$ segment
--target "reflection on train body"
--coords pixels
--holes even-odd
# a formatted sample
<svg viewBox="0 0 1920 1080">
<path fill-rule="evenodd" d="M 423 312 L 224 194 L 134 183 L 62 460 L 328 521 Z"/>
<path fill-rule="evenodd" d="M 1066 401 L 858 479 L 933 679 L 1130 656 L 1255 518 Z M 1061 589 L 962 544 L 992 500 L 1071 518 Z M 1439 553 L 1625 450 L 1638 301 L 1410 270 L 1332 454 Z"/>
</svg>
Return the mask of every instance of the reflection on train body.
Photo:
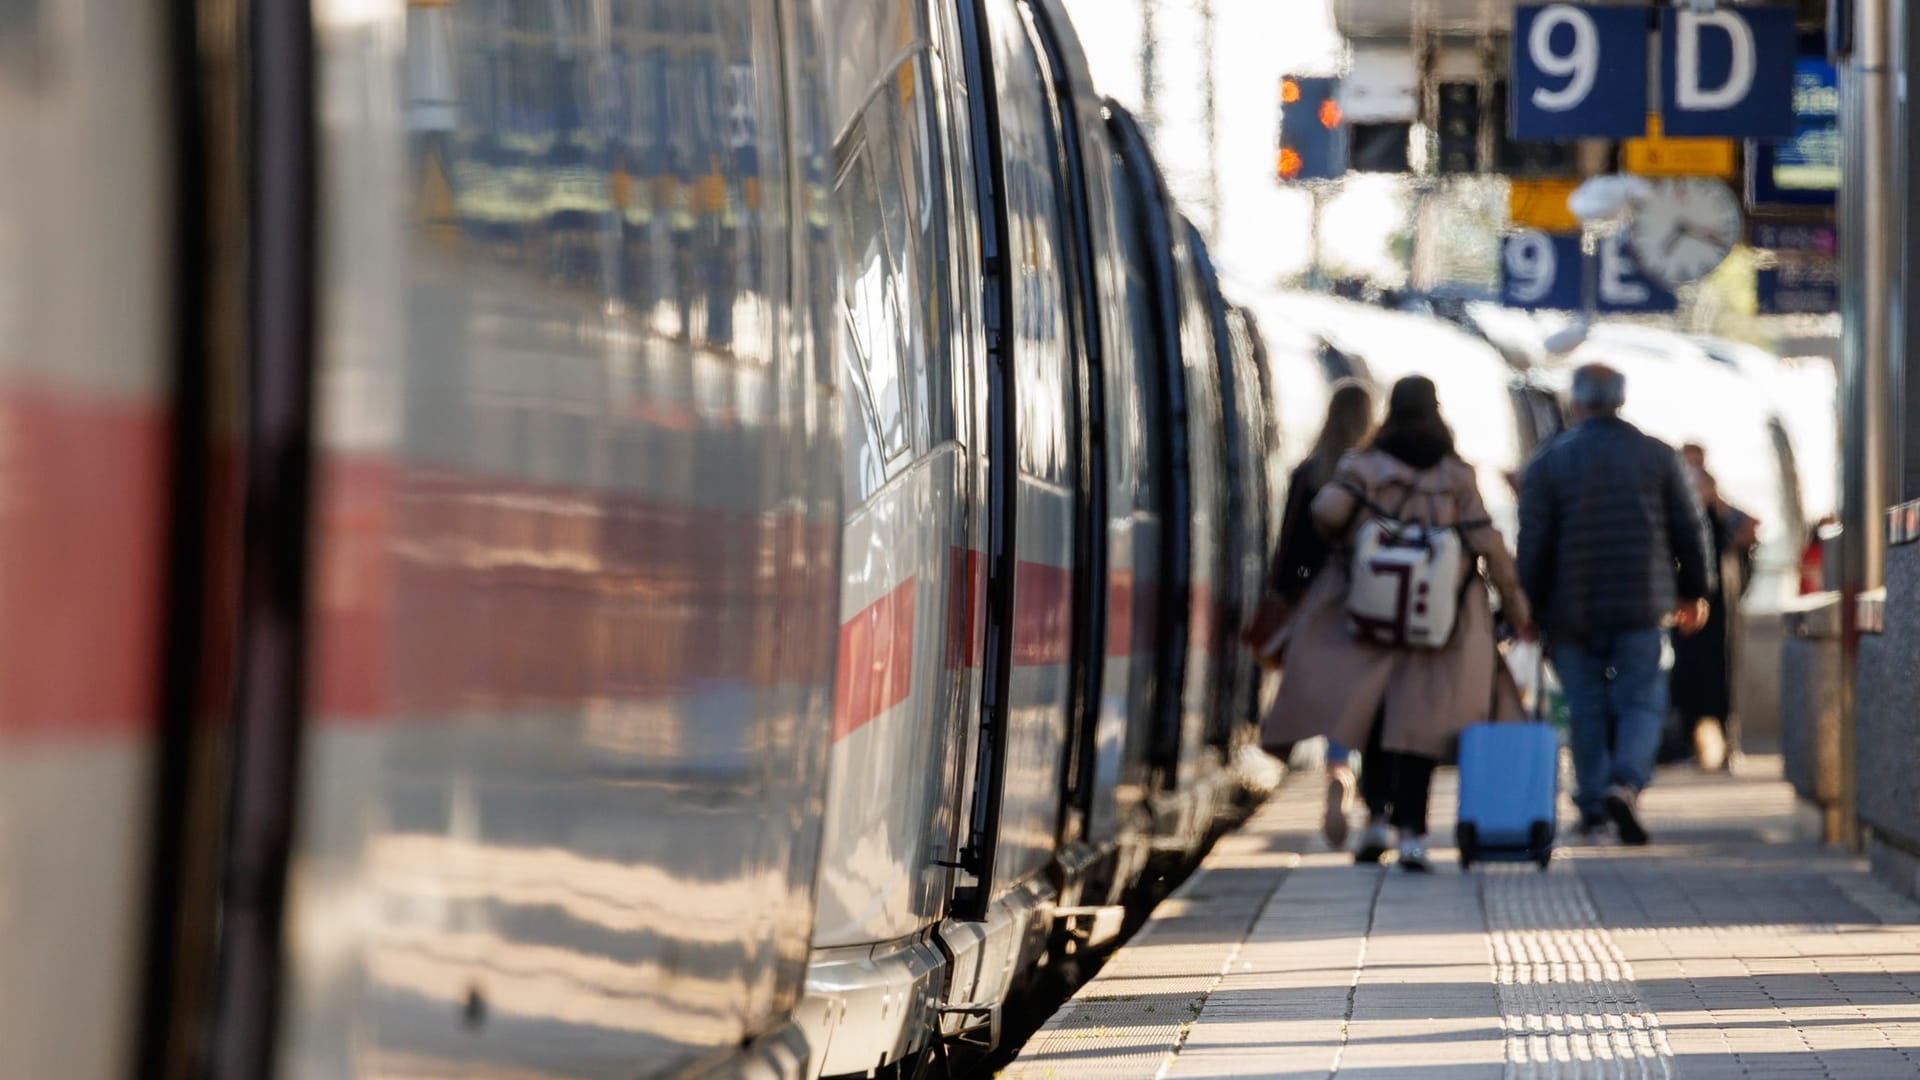
<svg viewBox="0 0 1920 1080">
<path fill-rule="evenodd" d="M 487 0 L 396 12 L 354 3 L 320 4 L 324 275 L 315 720 L 307 738 L 302 829 L 293 865 L 286 1074 L 316 1077 L 417 1075 L 598 1077 L 658 1075 L 742 1052 L 797 1058 L 805 1049 L 780 1023 L 796 998 L 809 929 L 836 636 L 839 445 L 822 228 L 808 186 L 823 149 L 814 111 L 786 107 L 814 92 L 818 40 L 805 10 L 762 0 L 624 0 L 614 3 Z"/>
</svg>

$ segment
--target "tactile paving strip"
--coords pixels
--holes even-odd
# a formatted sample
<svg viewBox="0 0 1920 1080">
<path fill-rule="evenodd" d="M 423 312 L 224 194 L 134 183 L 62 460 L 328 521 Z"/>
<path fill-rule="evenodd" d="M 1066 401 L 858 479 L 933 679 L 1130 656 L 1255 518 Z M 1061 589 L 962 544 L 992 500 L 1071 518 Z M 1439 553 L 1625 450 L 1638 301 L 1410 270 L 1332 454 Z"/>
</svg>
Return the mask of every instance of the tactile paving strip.
<svg viewBox="0 0 1920 1080">
<path fill-rule="evenodd" d="M 1506 1035 L 1506 1076 L 1515 1080 L 1650 1080 L 1674 1077 L 1673 1056 L 1656 1015 L 1638 998 L 1631 967 L 1605 931 L 1587 891 L 1571 865 L 1559 861 L 1548 874 L 1530 868 L 1487 868 L 1481 894 Z"/>
</svg>

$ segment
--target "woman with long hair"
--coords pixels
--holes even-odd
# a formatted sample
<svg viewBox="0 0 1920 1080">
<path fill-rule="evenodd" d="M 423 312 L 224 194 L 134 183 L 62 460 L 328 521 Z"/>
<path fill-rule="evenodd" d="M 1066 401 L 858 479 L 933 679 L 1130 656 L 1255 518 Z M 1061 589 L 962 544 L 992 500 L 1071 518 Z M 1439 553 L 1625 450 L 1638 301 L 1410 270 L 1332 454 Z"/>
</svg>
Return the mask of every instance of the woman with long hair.
<svg viewBox="0 0 1920 1080">
<path fill-rule="evenodd" d="M 1452 634 L 1443 647 L 1427 649 L 1378 644 L 1352 634 L 1344 607 L 1351 571 L 1335 556 L 1309 586 L 1297 612 L 1288 645 L 1287 672 L 1264 735 L 1269 744 L 1322 736 L 1346 746 L 1364 746 L 1361 791 L 1370 819 L 1355 858 L 1378 863 L 1389 849 L 1389 826 L 1398 832 L 1399 864 L 1408 871 L 1430 871 L 1425 842 L 1432 771 L 1465 726 L 1489 719 L 1495 704 L 1496 655 L 1493 616 L 1487 590 L 1467 581 Z M 1520 587 L 1512 556 L 1488 519 L 1474 468 L 1458 457 L 1431 380 L 1416 376 L 1400 380 L 1391 392 L 1387 417 L 1364 450 L 1346 456 L 1310 505 L 1311 518 L 1336 551 L 1351 550 L 1356 533 L 1369 518 L 1390 514 L 1398 521 L 1458 531 L 1470 572 L 1483 560 L 1508 620 L 1525 639 L 1534 637 L 1530 608 Z"/>
<path fill-rule="evenodd" d="M 1291 611 L 1297 610 L 1309 587 L 1328 559 L 1329 543 L 1312 521 L 1311 505 L 1318 494 L 1332 478 L 1343 456 L 1365 444 L 1374 423 L 1374 399 L 1367 387 L 1356 379 L 1340 379 L 1332 388 L 1323 427 L 1310 454 L 1290 474 L 1281 528 L 1270 572 L 1270 585 Z M 1348 748 L 1330 740 L 1327 747 L 1327 790 L 1322 832 L 1331 847 L 1342 848 L 1347 841 L 1349 815 L 1356 787 Z"/>
</svg>

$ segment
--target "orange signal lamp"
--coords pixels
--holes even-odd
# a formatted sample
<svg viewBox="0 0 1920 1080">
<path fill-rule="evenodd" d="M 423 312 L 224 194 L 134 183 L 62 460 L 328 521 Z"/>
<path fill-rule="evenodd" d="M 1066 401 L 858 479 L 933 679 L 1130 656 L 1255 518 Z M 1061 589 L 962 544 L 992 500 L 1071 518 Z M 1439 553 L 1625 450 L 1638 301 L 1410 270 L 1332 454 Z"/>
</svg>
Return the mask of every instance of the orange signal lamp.
<svg viewBox="0 0 1920 1080">
<path fill-rule="evenodd" d="M 1338 103 L 1330 98 L 1320 105 L 1318 116 L 1323 127 L 1330 130 L 1339 126 L 1343 115 Z"/>
<path fill-rule="evenodd" d="M 1283 105 L 1289 105 L 1297 103 L 1300 99 L 1301 94 L 1300 87 L 1297 81 L 1291 78 L 1282 79 L 1280 90 L 1280 100 Z"/>
<path fill-rule="evenodd" d="M 1277 161 L 1277 168 L 1279 176 L 1284 179 L 1295 179 L 1300 175 L 1303 165 L 1302 158 L 1298 151 L 1290 147 L 1284 147 L 1279 150 Z"/>
</svg>

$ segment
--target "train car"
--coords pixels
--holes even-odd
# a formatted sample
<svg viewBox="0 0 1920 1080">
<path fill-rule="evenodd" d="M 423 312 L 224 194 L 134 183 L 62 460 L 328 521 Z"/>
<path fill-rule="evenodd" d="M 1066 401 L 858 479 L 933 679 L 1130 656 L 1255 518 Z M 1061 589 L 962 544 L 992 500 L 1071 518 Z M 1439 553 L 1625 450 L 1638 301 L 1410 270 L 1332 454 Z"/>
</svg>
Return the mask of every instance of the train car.
<svg viewBox="0 0 1920 1080">
<path fill-rule="evenodd" d="M 1074 947 L 1099 945 L 1117 927 L 1123 902 L 1141 880 L 1153 850 L 1150 747 L 1158 700 L 1159 588 L 1169 462 L 1164 431 L 1150 420 L 1163 409 L 1165 371 L 1149 306 L 1145 259 L 1129 220 L 1125 181 L 1084 50 L 1062 0 L 1038 0 L 1025 5 L 1045 66 L 1057 116 L 1061 165 L 1076 242 L 1071 246 L 1077 311 L 1086 352 L 1084 476 L 1086 496 L 1081 588 L 1088 603 L 1081 625 L 1095 639 L 1082 641 L 1080 710 L 1092 720 L 1082 724 L 1068 776 L 1068 813 L 1062 837 L 1069 862 L 1086 868 L 1073 876 L 1080 892 L 1062 897 Z"/>
<path fill-rule="evenodd" d="M 177 835 L 169 808 L 178 797 L 177 734 L 196 717 L 184 674 L 203 633 L 219 641 L 220 626 L 197 618 L 203 556 L 224 554 L 232 538 L 231 503 L 195 500 L 210 478 L 194 457 L 215 437 L 230 446 L 231 430 L 211 431 L 193 386 L 202 368 L 184 359 L 200 301 L 175 238 L 193 228 L 176 216 L 192 202 L 185 136 L 178 123 L 169 8 L 132 0 L 79 0 L 11 11 L 0 34 L 0 133 L 10 150 L 0 177 L 0 434 L 0 747 L 0 985 L 8 991 L 0 1029 L 6 1075 L 101 1080 L 130 1076 L 149 1060 L 147 980 L 162 967 L 147 897 L 171 891 L 164 838 Z M 234 583 L 222 574 L 216 596 Z"/>
<path fill-rule="evenodd" d="M 1237 476 L 1238 499 L 1239 607 L 1232 640 L 1238 642 L 1238 630 L 1250 619 L 1269 586 L 1269 569 L 1278 538 L 1280 510 L 1287 476 L 1280 454 L 1270 366 L 1255 317 L 1243 307 L 1230 305 L 1226 314 L 1240 422 L 1242 467 Z M 1237 768 L 1258 750 L 1257 725 L 1279 682 L 1261 667 L 1248 649 L 1236 648 L 1230 652 L 1238 667 L 1237 700 L 1229 716 L 1229 745 Z M 1253 776 L 1242 777 L 1254 791 L 1262 787 Z"/>
<path fill-rule="evenodd" d="M 1162 229 L 1153 237 L 1132 227 L 1142 192 L 1116 147 L 1077 41 L 1060 5 L 1006 0 L 835 8 L 835 208 L 840 221 L 849 443 L 845 498 L 849 511 L 842 617 L 861 630 L 845 641 L 814 944 L 802 1014 L 821 1075 L 915 1072 L 944 1039 L 992 1045 L 1003 1009 L 1042 966 L 1112 930 L 1152 851 L 1191 856 L 1212 826 L 1230 776 L 1205 736 L 1224 702 L 1206 699 L 1238 678 L 1233 652 L 1219 656 L 1216 601 L 1202 590 L 1203 654 L 1193 663 L 1192 746 L 1167 769 L 1154 752 L 1163 695 L 1166 628 L 1168 494 L 1196 467 L 1211 480 L 1204 581 L 1221 574 L 1229 430 L 1220 411 L 1224 309 L 1185 247 L 1187 235 L 1158 185 L 1146 192 Z M 1211 404 L 1199 453 L 1176 460 L 1156 418 L 1191 381 Z M 1181 300 L 1163 336 L 1154 289 Z"/>
<path fill-rule="evenodd" d="M 315 275 L 312 566 L 304 727 L 287 730 L 298 782 L 239 798 L 295 798 L 277 990 L 234 979 L 282 1006 L 275 1058 L 230 1076 L 671 1076 L 697 1070 L 797 1076 L 809 1053 L 794 1019 L 813 914 L 838 642 L 851 635 L 839 615 L 842 443 L 825 223 L 814 209 L 809 165 L 825 151 L 820 35 L 807 6 L 760 0 L 689 0 L 619 5 L 611 23 L 586 4 L 498 0 L 395 8 L 317 4 L 315 31 Z M 652 179 L 691 240 L 682 258 L 630 259 L 633 162 L 606 152 L 607 131 L 648 130 L 650 105 L 609 79 L 624 46 L 645 41 L 677 98 L 665 136 L 702 154 L 699 170 Z M 272 779 L 240 772 L 243 790 Z"/>
<path fill-rule="evenodd" d="M 1240 645 L 1239 636 L 1261 594 L 1268 550 L 1266 476 L 1268 445 L 1268 407 L 1254 365 L 1251 343 L 1237 328 L 1233 308 L 1222 295 L 1219 277 L 1210 253 L 1198 230 L 1189 223 L 1189 242 L 1208 320 L 1218 374 L 1224 495 L 1214 628 L 1210 632 L 1220 683 L 1210 741 L 1230 767 L 1237 767 L 1240 747 L 1248 745 L 1255 720 L 1261 673 L 1250 652 Z"/>
<path fill-rule="evenodd" d="M 1104 111 L 1119 159 L 1122 183 L 1116 185 L 1120 205 L 1133 211 L 1124 219 L 1142 255 L 1147 306 L 1163 377 L 1162 406 L 1153 421 L 1165 434 L 1169 481 L 1163 494 L 1157 709 L 1148 753 L 1154 780 L 1151 797 L 1157 850 L 1170 859 L 1180 859 L 1200 847 L 1224 799 L 1229 776 L 1219 755 L 1208 744 L 1218 666 L 1213 662 L 1208 636 L 1214 620 L 1212 584 L 1218 557 L 1218 507 L 1225 453 L 1214 436 L 1218 429 L 1217 363 L 1211 347 L 1211 333 L 1187 252 L 1186 232 L 1139 125 L 1123 106 L 1108 99 Z"/>
<path fill-rule="evenodd" d="M 870 627 L 849 653 L 827 813 L 826 846 L 805 1013 L 822 1075 L 914 1070 L 943 1035 L 991 1045 L 1005 1003 L 1047 958 L 1062 902 L 1070 905 L 1098 851 L 1073 812 L 1075 767 L 1099 746 L 1098 652 L 1104 651 L 1105 534 L 1094 514 L 1098 460 L 1088 448 L 1094 325 L 1079 299 L 1084 213 L 1075 216 L 1048 66 L 1024 10 L 1011 0 L 981 3 L 857 4 L 836 8 L 836 205 L 843 223 L 843 286 L 850 383 L 849 533 L 844 613 Z"/>
</svg>

